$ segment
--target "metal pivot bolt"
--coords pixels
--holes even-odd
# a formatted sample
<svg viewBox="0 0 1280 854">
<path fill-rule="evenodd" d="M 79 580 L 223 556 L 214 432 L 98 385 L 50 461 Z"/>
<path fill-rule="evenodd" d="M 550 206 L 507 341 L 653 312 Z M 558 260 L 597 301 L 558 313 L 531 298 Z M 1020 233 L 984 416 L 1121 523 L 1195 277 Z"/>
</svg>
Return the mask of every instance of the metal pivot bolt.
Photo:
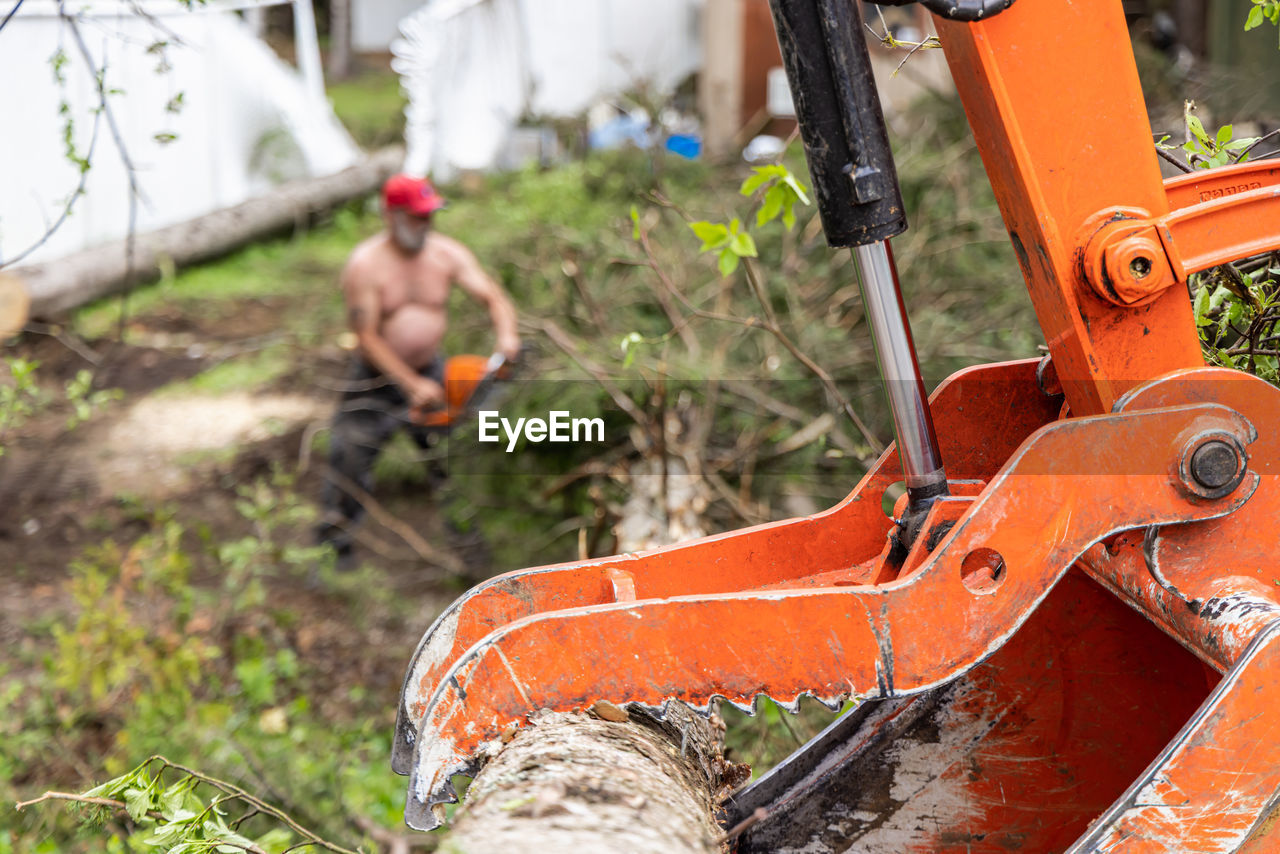
<svg viewBox="0 0 1280 854">
<path fill-rule="evenodd" d="M 1215 437 L 1195 443 L 1184 458 L 1184 483 L 1196 494 L 1206 498 L 1220 498 L 1234 491 L 1244 479 L 1247 469 L 1247 453 L 1232 440 Z"/>
</svg>

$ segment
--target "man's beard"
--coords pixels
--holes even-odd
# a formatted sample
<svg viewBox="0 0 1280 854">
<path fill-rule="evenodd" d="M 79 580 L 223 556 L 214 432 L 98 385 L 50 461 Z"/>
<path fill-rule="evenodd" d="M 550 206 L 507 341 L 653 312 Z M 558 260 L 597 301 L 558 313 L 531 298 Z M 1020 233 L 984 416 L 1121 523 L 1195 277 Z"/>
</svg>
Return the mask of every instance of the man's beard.
<svg viewBox="0 0 1280 854">
<path fill-rule="evenodd" d="M 428 233 L 428 229 L 419 229 L 397 223 L 392 223 L 392 238 L 399 249 L 407 254 L 416 254 L 422 250 L 425 245 Z"/>
</svg>

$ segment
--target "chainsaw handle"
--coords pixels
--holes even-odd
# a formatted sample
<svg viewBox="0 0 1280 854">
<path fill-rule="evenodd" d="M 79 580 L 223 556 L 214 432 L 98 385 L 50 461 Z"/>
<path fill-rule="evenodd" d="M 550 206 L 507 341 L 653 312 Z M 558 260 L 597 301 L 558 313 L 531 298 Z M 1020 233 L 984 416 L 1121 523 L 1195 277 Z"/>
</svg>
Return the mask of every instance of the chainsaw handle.
<svg viewBox="0 0 1280 854">
<path fill-rule="evenodd" d="M 442 383 L 445 389 L 445 402 L 436 406 L 409 406 L 408 415 L 410 421 L 422 426 L 447 426 L 460 412 L 464 411 L 475 391 L 473 390 L 466 401 L 457 406 L 451 406 L 448 401 L 448 386 L 449 378 L 445 376 Z M 494 351 L 486 361 L 484 374 L 476 383 L 476 389 L 491 381 L 506 378 L 512 362 L 500 353 Z"/>
</svg>

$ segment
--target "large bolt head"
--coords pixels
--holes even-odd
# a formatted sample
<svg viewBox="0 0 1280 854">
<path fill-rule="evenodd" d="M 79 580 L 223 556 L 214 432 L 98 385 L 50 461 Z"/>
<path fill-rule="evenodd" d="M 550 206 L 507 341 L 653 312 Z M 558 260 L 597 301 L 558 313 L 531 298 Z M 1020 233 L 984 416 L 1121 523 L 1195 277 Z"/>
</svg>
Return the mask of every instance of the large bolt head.
<svg viewBox="0 0 1280 854">
<path fill-rule="evenodd" d="M 1192 438 L 1185 446 L 1178 467 L 1178 481 L 1181 488 L 1190 496 L 1214 500 L 1225 497 L 1234 491 L 1244 480 L 1248 472 L 1248 454 L 1235 436 L 1216 432 Z"/>
<path fill-rule="evenodd" d="M 1115 293 L 1124 304 L 1134 304 L 1146 299 L 1170 286 L 1174 280 L 1161 244 L 1155 237 L 1140 233 L 1124 239 L 1107 249 L 1105 256 L 1106 267 Z"/>
<path fill-rule="evenodd" d="M 1191 458 L 1190 473 L 1198 484 L 1207 489 L 1216 491 L 1237 483 L 1243 475 L 1243 467 L 1237 450 L 1229 443 L 1219 440 L 1213 440 L 1203 444 L 1195 450 Z"/>
</svg>

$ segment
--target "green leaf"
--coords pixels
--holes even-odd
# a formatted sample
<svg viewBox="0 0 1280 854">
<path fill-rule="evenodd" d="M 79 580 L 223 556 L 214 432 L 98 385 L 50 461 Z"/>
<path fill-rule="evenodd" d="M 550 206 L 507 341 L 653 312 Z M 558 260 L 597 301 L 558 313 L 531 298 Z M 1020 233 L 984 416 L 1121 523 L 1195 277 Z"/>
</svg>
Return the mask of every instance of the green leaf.
<svg viewBox="0 0 1280 854">
<path fill-rule="evenodd" d="M 739 265 L 740 259 L 738 255 L 734 253 L 731 247 L 727 247 L 720 252 L 718 260 L 718 268 L 722 276 L 727 276 L 733 273 Z"/>
<path fill-rule="evenodd" d="M 1208 144 L 1208 136 L 1200 119 L 1193 115 L 1188 115 L 1186 119 L 1187 126 L 1195 138 L 1204 145 Z"/>
<path fill-rule="evenodd" d="M 1222 147 L 1232 140 L 1233 132 L 1233 125 L 1225 125 L 1220 127 L 1216 135 L 1216 143 L 1218 147 Z"/>
<path fill-rule="evenodd" d="M 145 844 L 158 847 L 163 846 L 170 847 L 182 841 L 182 837 L 191 829 L 183 824 L 166 824 L 161 826 L 150 836 L 144 840 Z"/>
<path fill-rule="evenodd" d="M 134 782 L 137 776 L 135 772 L 131 772 L 107 781 L 83 793 L 84 797 L 93 797 L 116 798 L 120 793 Z M 17 373 L 13 363 L 18 360 L 10 361 L 10 367 L 16 377 Z"/>
<path fill-rule="evenodd" d="M 185 800 L 186 791 L 184 787 L 176 786 L 163 793 L 159 800 L 159 809 L 165 819 L 170 822 L 183 820 L 176 817 L 182 810 Z"/>
<path fill-rule="evenodd" d="M 1209 321 L 1206 315 L 1210 309 L 1210 294 L 1208 288 L 1202 287 L 1197 292 L 1193 304 L 1194 317 L 1198 326 L 1203 326 L 1208 325 Z"/>
<path fill-rule="evenodd" d="M 257 846 L 271 854 L 282 854 L 289 846 L 293 839 L 293 835 L 283 828 L 273 828 L 257 839 Z"/>
<path fill-rule="evenodd" d="M 765 196 L 762 204 L 756 215 L 756 226 L 761 227 L 776 218 L 782 211 L 786 190 L 780 186 L 774 186 L 769 189 Z"/>
<path fill-rule="evenodd" d="M 723 224 L 704 221 L 690 223 L 689 227 L 702 242 L 699 252 L 705 252 L 720 248 L 730 241 L 729 228 Z"/>
<path fill-rule="evenodd" d="M 632 236 L 633 240 L 639 240 L 641 235 L 640 224 L 640 219 L 637 205 L 633 204 L 630 207 L 630 218 L 633 224 Z"/>
<path fill-rule="evenodd" d="M 148 811 L 151 807 L 151 793 L 149 789 L 130 788 L 123 793 L 123 797 L 126 807 L 126 812 L 135 823 L 139 823 L 145 818 Z"/>
<path fill-rule="evenodd" d="M 745 196 L 750 196 L 770 180 L 770 177 L 761 173 L 758 167 L 755 173 L 744 180 L 741 185 L 739 191 L 740 195 Z"/>
<path fill-rule="evenodd" d="M 1243 138 L 1231 141 L 1224 147 L 1230 151 L 1236 151 L 1247 148 L 1258 141 L 1257 137 Z"/>
<path fill-rule="evenodd" d="M 807 194 L 807 189 L 795 176 L 788 172 L 783 180 L 786 185 L 791 188 L 800 202 L 806 205 L 811 204 Z"/>
<path fill-rule="evenodd" d="M 1209 310 L 1217 309 L 1224 301 L 1232 296 L 1231 291 L 1224 286 L 1219 285 L 1212 293 L 1209 300 Z"/>
<path fill-rule="evenodd" d="M 1264 18 L 1264 11 L 1262 6 L 1256 6 L 1249 11 L 1244 28 L 1246 32 L 1262 25 Z"/>
<path fill-rule="evenodd" d="M 1242 301 L 1232 299 L 1226 314 L 1227 322 L 1233 324 L 1239 322 L 1243 317 L 1245 313 L 1245 307 Z"/>
<path fill-rule="evenodd" d="M 770 165 L 753 167 L 754 174 L 745 179 L 740 188 L 739 193 L 744 196 L 749 196 L 770 181 L 779 178 L 784 178 L 789 173 L 785 166 L 770 164 Z"/>
<path fill-rule="evenodd" d="M 736 235 L 728 249 L 736 255 L 740 257 L 757 257 L 758 253 L 754 240 L 750 234 L 745 231 Z"/>
</svg>

